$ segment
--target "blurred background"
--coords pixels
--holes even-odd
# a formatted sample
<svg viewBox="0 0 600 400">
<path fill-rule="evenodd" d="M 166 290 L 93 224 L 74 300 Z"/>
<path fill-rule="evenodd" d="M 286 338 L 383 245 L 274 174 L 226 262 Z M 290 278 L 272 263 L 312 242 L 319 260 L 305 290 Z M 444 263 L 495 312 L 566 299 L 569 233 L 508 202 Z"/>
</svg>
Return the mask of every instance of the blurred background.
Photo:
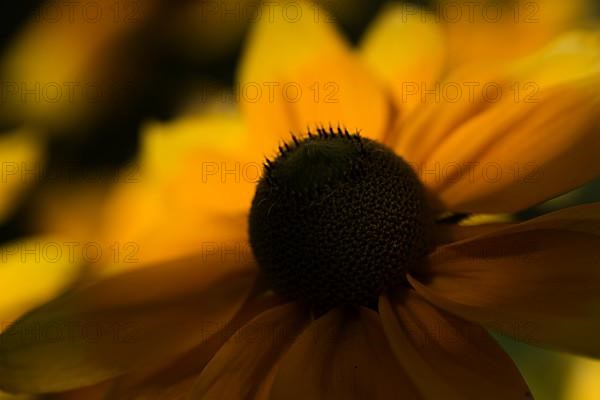
<svg viewBox="0 0 600 400">
<path fill-rule="evenodd" d="M 20 0 L 0 3 L 0 159 L 2 163 L 2 180 L 0 184 L 0 245 L 5 246 L 34 237 L 57 232 L 74 235 L 76 230 L 93 229 L 106 197 L 115 183 L 137 182 L 140 165 L 136 162 L 143 140 L 141 134 L 149 123 L 167 123 L 183 115 L 193 115 L 213 106 L 205 88 L 232 88 L 235 82 L 236 67 L 257 8 L 257 0 L 183 1 L 150 0 L 44 1 Z M 515 359 L 539 399 L 600 399 L 600 363 L 536 349 L 499 337 L 500 341 Z M 319 3 L 331 15 L 342 32 L 354 45 L 388 1 L 326 0 Z M 600 201 L 600 181 L 520 214 L 517 218 L 527 218 L 558 208 L 590 201 Z M 4 293 L 11 293 L 11 273 L 0 264 L 0 314 L 9 307 L 3 303 Z M 27 288 L 39 286 L 38 275 L 31 273 L 19 288 L 20 301 L 28 306 L 35 304 L 35 299 L 27 299 Z M 587 25 L 599 15 L 600 2 L 583 3 L 582 21 Z M 413 1 L 414 6 L 435 7 L 434 1 Z"/>
</svg>

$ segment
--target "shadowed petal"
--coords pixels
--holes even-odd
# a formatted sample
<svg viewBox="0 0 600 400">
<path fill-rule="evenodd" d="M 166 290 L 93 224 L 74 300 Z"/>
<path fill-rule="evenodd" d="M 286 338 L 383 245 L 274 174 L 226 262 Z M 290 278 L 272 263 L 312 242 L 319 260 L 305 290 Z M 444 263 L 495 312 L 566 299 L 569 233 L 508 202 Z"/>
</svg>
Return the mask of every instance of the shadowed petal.
<svg viewBox="0 0 600 400">
<path fill-rule="evenodd" d="M 67 390 L 93 384 L 122 374 L 132 369 L 157 363 L 191 349 L 208 338 L 207 331 L 227 323 L 248 297 L 256 277 L 256 269 L 242 264 L 223 264 L 207 263 L 204 254 L 164 265 L 158 265 L 124 273 L 75 290 L 29 313 L 9 328 L 0 338 L 0 388 L 13 392 L 31 393 Z"/>
<path fill-rule="evenodd" d="M 390 399 L 394 398 L 415 399 L 419 398 L 405 371 L 401 368 L 392 355 L 377 314 L 369 310 L 362 308 L 358 310 L 346 310 L 338 309 L 330 312 L 310 325 L 300 336 L 282 360 L 273 384 L 270 400 L 338 399 Z"/>
<path fill-rule="evenodd" d="M 111 399 L 117 400 L 127 400 L 155 398 L 175 398 L 180 395 L 184 397 L 191 391 L 197 378 L 202 372 L 208 363 L 229 339 L 236 334 L 239 340 L 241 333 L 237 332 L 259 315 L 269 310 L 284 304 L 285 300 L 272 293 L 268 292 L 261 296 L 253 297 L 251 301 L 246 303 L 227 325 L 219 326 L 213 325 L 208 333 L 209 338 L 183 355 L 168 361 L 158 366 L 154 366 L 130 373 L 119 378 L 110 393 Z"/>
<path fill-rule="evenodd" d="M 416 294 L 412 289 L 393 300 L 384 297 L 380 298 L 379 309 L 385 333 L 396 356 L 425 399 L 454 399 L 458 400 L 473 399 L 532 399 L 526 384 L 512 361 L 484 329 L 474 323 L 469 323 L 436 308 Z"/>
<path fill-rule="evenodd" d="M 600 357 L 600 343 L 595 339 L 600 332 L 600 223 L 600 203 L 595 203 L 557 211 L 511 227 L 439 248 L 430 255 L 427 270 L 409 277 L 409 281 L 419 293 L 436 305 L 464 318 L 498 330 L 502 333 L 533 344 L 592 356 Z"/>
<path fill-rule="evenodd" d="M 265 399 L 269 389 L 278 361 L 309 321 L 308 311 L 294 304 L 289 304 L 275 308 L 260 315 L 237 331 L 219 351 L 207 366 L 198 379 L 190 394 L 190 398 L 202 399 L 207 398 L 240 399 Z"/>
</svg>

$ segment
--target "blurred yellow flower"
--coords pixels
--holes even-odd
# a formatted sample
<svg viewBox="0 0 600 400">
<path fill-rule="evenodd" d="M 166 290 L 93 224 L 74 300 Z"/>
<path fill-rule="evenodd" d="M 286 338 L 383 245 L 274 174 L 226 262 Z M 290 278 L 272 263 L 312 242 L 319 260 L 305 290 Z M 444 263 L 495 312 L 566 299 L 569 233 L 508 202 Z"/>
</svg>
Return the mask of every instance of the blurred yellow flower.
<svg viewBox="0 0 600 400">
<path fill-rule="evenodd" d="M 0 186 L 0 224 L 3 223 L 13 210 L 27 190 L 36 183 L 40 181 L 42 172 L 45 164 L 44 162 L 45 154 L 43 142 L 31 129 L 23 128 L 8 133 L 4 133 L 0 138 L 1 181 Z"/>
<path fill-rule="evenodd" d="M 10 44 L 0 62 L 0 77 L 2 81 L 2 107 L 0 117 L 3 123 L 21 124 L 26 123 L 45 133 L 52 132 L 63 132 L 88 122 L 107 106 L 107 102 L 117 102 L 128 88 L 123 86 L 122 75 L 131 74 L 128 69 L 132 67 L 120 54 L 128 49 L 129 42 L 133 34 L 143 29 L 158 11 L 160 2 L 156 0 L 142 2 L 138 1 L 115 2 L 110 0 L 56 1 L 52 0 L 41 3 L 29 21 Z"/>
<path fill-rule="evenodd" d="M 598 357 L 600 275 L 595 268 L 600 237 L 600 204 L 565 209 L 523 223 L 468 226 L 438 222 L 431 238 L 436 246 L 418 267 L 400 270 L 407 280 L 372 293 L 379 305 L 358 301 L 351 307 L 337 307 L 323 315 L 311 315 L 303 301 L 289 302 L 279 285 L 271 292 L 263 277 L 281 283 L 264 264 L 258 269 L 249 249 L 247 220 L 258 178 L 254 172 L 266 153 L 270 157 L 261 184 L 285 175 L 304 180 L 313 165 L 300 158 L 301 170 L 289 167 L 288 157 L 315 157 L 331 148 L 345 156 L 327 158 L 320 172 L 337 179 L 342 172 L 331 166 L 358 148 L 361 154 L 400 154 L 422 184 L 427 196 L 427 208 L 433 213 L 506 213 L 522 210 L 599 177 L 600 136 L 596 134 L 599 112 L 600 45 L 597 32 L 579 31 L 528 47 L 528 52 L 494 59 L 447 61 L 454 50 L 441 32 L 445 25 L 407 18 L 403 6 L 393 6 L 378 20 L 355 51 L 327 20 L 309 13 L 292 18 L 284 13 L 255 23 L 239 69 L 238 110 L 219 111 L 166 124 L 150 124 L 146 130 L 139 165 L 139 182 L 118 183 L 98 219 L 104 222 L 84 239 L 104 247 L 134 243 L 138 262 L 128 266 L 124 259 L 102 259 L 93 270 L 95 278 L 24 316 L 0 337 L 0 388 L 16 392 L 41 393 L 76 389 L 109 380 L 109 398 L 155 398 L 185 396 L 192 398 L 394 398 L 400 392 L 408 398 L 532 398 L 516 366 L 481 326 L 489 327 L 530 343 Z M 366 275 L 351 258 L 352 273 L 333 271 L 353 282 Z M 319 134 L 290 145 L 289 132 L 306 132 L 308 127 Z M 258 192 L 253 206 L 267 223 L 272 208 L 260 209 L 265 192 Z M 325 204 L 328 197 L 356 206 L 358 196 L 339 197 L 332 191 L 318 200 Z M 362 137 L 317 127 L 339 125 L 361 130 Z M 394 240 L 406 232 L 393 223 L 390 246 L 407 245 Z M 49 340 L 48 326 L 73 329 Z M 373 203 L 376 210 L 397 199 L 391 196 Z M 413 45 L 415 30 L 424 36 L 420 46 Z M 400 56 L 387 54 L 398 43 Z M 290 208 L 297 227 L 306 228 Z M 334 245 L 347 245 L 331 234 Z M 371 257 L 359 260 L 373 268 Z M 312 10 L 304 1 L 294 6 Z M 272 151 L 286 139 L 278 155 Z M 370 139 L 386 144 L 385 151 Z M 370 228 L 368 220 L 356 229 Z M 336 264 L 332 256 L 325 267 Z"/>
</svg>

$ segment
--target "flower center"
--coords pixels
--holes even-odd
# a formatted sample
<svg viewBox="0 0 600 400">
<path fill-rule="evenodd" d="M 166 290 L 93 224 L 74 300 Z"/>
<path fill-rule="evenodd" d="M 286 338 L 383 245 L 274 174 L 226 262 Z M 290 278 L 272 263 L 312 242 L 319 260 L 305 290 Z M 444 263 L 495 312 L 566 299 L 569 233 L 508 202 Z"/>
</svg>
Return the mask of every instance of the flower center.
<svg viewBox="0 0 600 400">
<path fill-rule="evenodd" d="M 284 145 L 275 159 L 266 161 L 264 173 L 257 186 L 249 217 L 250 242 L 257 261 L 266 274 L 274 291 L 290 299 L 305 302 L 315 307 L 324 308 L 347 304 L 373 306 L 381 293 L 390 287 L 404 282 L 406 271 L 416 267 L 427 250 L 428 212 L 421 184 L 409 165 L 388 148 L 376 142 L 345 131 L 319 129 L 316 135 L 309 133 L 308 137 Z"/>
</svg>

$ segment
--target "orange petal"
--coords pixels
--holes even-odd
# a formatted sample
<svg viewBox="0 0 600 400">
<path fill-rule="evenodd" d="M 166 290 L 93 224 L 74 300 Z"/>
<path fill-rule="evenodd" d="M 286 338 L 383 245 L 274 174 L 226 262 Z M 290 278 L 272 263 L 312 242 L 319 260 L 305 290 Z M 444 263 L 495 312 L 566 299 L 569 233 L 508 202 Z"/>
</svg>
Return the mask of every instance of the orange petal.
<svg viewBox="0 0 600 400">
<path fill-rule="evenodd" d="M 263 17 L 254 24 L 239 70 L 239 101 L 249 123 L 251 132 L 257 141 L 261 141 L 265 152 L 272 152 L 281 140 L 288 140 L 290 131 L 297 133 L 306 131 L 306 127 L 343 125 L 349 130 L 361 130 L 363 135 L 373 138 L 382 138 L 388 124 L 389 104 L 384 93 L 366 68 L 335 29 L 323 7 L 303 1 L 297 2 L 286 1 L 275 6 L 264 6 L 262 12 Z"/>
<path fill-rule="evenodd" d="M 134 372 L 120 377 L 111 392 L 111 399 L 122 400 L 157 398 L 168 398 L 179 395 L 185 397 L 192 389 L 196 381 L 208 363 L 234 334 L 240 343 L 239 337 L 248 332 L 240 332 L 247 324 L 260 314 L 283 304 L 285 300 L 271 293 L 266 293 L 265 295 L 254 298 L 243 306 L 233 319 L 227 325 L 220 327 L 215 326 L 215 330 L 210 332 L 210 338 L 183 355 L 160 365 Z"/>
<path fill-rule="evenodd" d="M 0 400 L 37 400 L 37 397 L 29 395 L 14 395 L 5 393 L 1 391 L 0 392 Z"/>
<path fill-rule="evenodd" d="M 11 326 L 0 338 L 0 388 L 10 391 L 32 393 L 67 390 L 93 384 L 122 374 L 130 370 L 161 362 L 191 349 L 207 339 L 207 332 L 228 322 L 249 294 L 256 276 L 256 270 L 243 264 L 207 263 L 203 255 L 171 263 L 127 272 L 75 290 L 31 312 Z"/>
<path fill-rule="evenodd" d="M 98 384 L 70 391 L 48 394 L 43 395 L 44 400 L 104 400 L 108 398 L 107 396 L 110 392 L 110 388 L 113 383 L 112 381 L 107 381 Z M 0 400 L 2 400 L 1 396 Z"/>
<path fill-rule="evenodd" d="M 372 311 L 362 308 L 357 310 L 334 310 L 310 325 L 300 336 L 282 360 L 271 391 L 271 400 L 318 399 L 389 399 L 401 397 L 407 399 L 420 399 L 406 373 L 395 360 L 387 343 L 378 315 Z"/>
<path fill-rule="evenodd" d="M 538 53 L 505 66 L 503 71 L 491 72 L 482 67 L 457 73 L 457 79 L 445 81 L 435 93 L 443 100 L 431 100 L 403 126 L 397 150 L 411 162 L 428 189 L 437 199 L 438 207 L 454 211 L 473 212 L 515 212 L 542 202 L 584 184 L 600 175 L 600 164 L 595 159 L 600 150 L 600 137 L 595 130 L 600 109 L 600 37 L 595 33 L 572 33 L 562 37 Z M 469 80 L 476 86 L 473 92 L 465 86 Z M 447 89 L 452 86 L 458 90 L 449 95 Z M 436 99 L 432 93 L 427 99 Z"/>
<path fill-rule="evenodd" d="M 289 304 L 275 308 L 260 315 L 236 332 L 210 362 L 199 377 L 190 395 L 193 398 L 206 398 L 241 399 L 261 398 L 268 388 L 269 377 L 273 372 L 275 366 L 282 355 L 289 347 L 304 328 L 308 322 L 309 318 L 307 311 L 294 304 Z"/>
<path fill-rule="evenodd" d="M 408 277 L 411 283 L 419 293 L 438 306 L 469 320 L 475 321 L 532 344 L 600 357 L 600 343 L 595 339 L 600 332 L 600 252 L 600 202 L 562 210 L 495 232 L 439 248 L 430 255 L 427 268 L 422 274 Z"/>
<path fill-rule="evenodd" d="M 397 358 L 420 391 L 421 395 L 427 399 L 454 399 L 458 400 L 471 399 L 531 399 L 532 397 L 526 384 L 512 361 L 484 329 L 475 324 L 469 323 L 436 308 L 424 300 L 412 290 L 408 290 L 401 298 L 392 302 L 386 297 L 380 297 L 379 309 L 385 333 Z"/>
</svg>

